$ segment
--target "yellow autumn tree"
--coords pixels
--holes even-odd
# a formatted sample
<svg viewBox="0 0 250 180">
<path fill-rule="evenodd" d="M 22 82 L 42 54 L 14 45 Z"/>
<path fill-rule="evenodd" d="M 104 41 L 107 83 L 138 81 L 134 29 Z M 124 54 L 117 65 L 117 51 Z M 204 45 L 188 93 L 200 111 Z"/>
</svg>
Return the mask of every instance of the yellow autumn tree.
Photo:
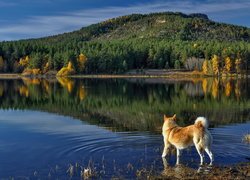
<svg viewBox="0 0 250 180">
<path fill-rule="evenodd" d="M 214 75 L 219 75 L 219 57 L 216 55 L 214 55 L 211 61 L 212 63 L 212 67 Z"/>
<path fill-rule="evenodd" d="M 43 73 L 45 73 L 49 71 L 50 66 L 49 62 L 47 62 L 44 67 L 43 69 Z"/>
<path fill-rule="evenodd" d="M 224 68 L 225 73 L 230 73 L 231 72 L 232 64 L 232 59 L 231 61 L 230 57 L 226 57 L 225 59 L 225 63 Z"/>
<path fill-rule="evenodd" d="M 67 67 L 64 67 L 59 70 L 57 74 L 57 76 L 66 76 L 71 75 L 75 73 L 75 69 L 74 71 L 72 63 L 73 62 L 69 61 Z"/>
<path fill-rule="evenodd" d="M 24 71 L 22 72 L 22 76 L 36 76 L 41 74 L 42 73 L 40 69 L 33 69 L 28 68 L 24 69 Z"/>
<path fill-rule="evenodd" d="M 73 66 L 71 61 L 70 60 L 67 66 L 67 69 L 73 69 Z"/>
<path fill-rule="evenodd" d="M 0 56 L 0 72 L 3 72 L 4 68 L 4 61 L 2 56 Z"/>
<path fill-rule="evenodd" d="M 86 62 L 87 62 L 87 58 L 82 52 L 78 57 L 78 61 L 79 71 L 82 72 L 84 71 Z"/>
<path fill-rule="evenodd" d="M 205 60 L 203 63 L 202 67 L 202 71 L 204 74 L 208 74 L 208 67 L 209 69 L 208 64 L 208 60 Z"/>
<path fill-rule="evenodd" d="M 28 65 L 30 60 L 29 56 L 25 56 L 25 57 L 20 59 L 19 64 L 22 66 L 27 66 Z"/>
</svg>

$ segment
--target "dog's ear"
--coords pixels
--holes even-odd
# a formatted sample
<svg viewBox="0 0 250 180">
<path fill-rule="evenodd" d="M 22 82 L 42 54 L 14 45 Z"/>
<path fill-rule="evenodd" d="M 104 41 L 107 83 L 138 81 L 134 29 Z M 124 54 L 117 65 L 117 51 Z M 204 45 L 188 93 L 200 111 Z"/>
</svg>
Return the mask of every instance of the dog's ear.
<svg viewBox="0 0 250 180">
<path fill-rule="evenodd" d="M 167 115 L 164 114 L 164 122 L 168 119 Z"/>
<path fill-rule="evenodd" d="M 176 120 L 176 114 L 174 114 L 172 118 L 174 120 Z"/>
</svg>

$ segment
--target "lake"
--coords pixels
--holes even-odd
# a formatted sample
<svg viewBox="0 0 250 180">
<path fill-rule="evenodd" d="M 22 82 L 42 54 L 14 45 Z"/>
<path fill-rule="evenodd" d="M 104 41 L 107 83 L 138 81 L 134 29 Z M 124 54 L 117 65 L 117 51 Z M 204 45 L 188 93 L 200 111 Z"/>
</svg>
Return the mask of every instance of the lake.
<svg viewBox="0 0 250 180">
<path fill-rule="evenodd" d="M 136 177 L 137 170 L 149 169 L 160 173 L 164 168 L 161 156 L 163 145 L 163 140 L 161 134 L 161 126 L 163 122 L 163 114 L 172 115 L 176 112 L 179 125 L 185 126 L 193 123 L 197 116 L 205 116 L 210 122 L 210 130 L 214 140 L 212 150 L 215 156 L 215 165 L 225 165 L 243 162 L 250 162 L 250 145 L 242 141 L 244 135 L 250 132 L 250 79 L 232 79 L 228 78 L 218 79 L 191 79 L 184 81 L 160 79 L 72 79 L 65 78 L 49 79 L 34 79 L 25 78 L 21 79 L 10 79 L 0 80 L 0 179 L 9 178 L 38 178 L 42 179 L 49 178 L 56 179 L 74 178 L 79 179 L 81 170 L 89 168 L 99 177 L 105 178 L 120 177 L 130 179 Z M 199 162 L 199 156 L 193 147 L 183 151 L 181 158 L 181 163 L 192 168 L 198 168 Z M 169 166 L 174 166 L 176 159 L 174 155 L 168 159 Z M 209 162 L 208 156 L 205 162 Z"/>
</svg>

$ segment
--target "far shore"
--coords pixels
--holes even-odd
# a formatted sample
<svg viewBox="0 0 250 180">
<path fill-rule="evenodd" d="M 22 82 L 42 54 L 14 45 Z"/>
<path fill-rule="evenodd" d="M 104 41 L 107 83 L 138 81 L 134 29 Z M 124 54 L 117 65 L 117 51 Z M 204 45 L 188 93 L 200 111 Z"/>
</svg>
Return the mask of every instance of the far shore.
<svg viewBox="0 0 250 180">
<path fill-rule="evenodd" d="M 24 75 L 16 73 L 4 73 L 0 74 L 0 79 L 11 79 L 32 78 L 41 78 L 52 79 L 57 77 L 76 78 L 98 78 L 102 79 L 109 78 L 159 78 L 170 79 L 183 80 L 187 80 L 195 78 L 206 78 L 211 77 L 216 78 L 219 76 L 213 76 L 205 75 L 201 72 L 197 71 L 175 70 L 167 70 L 163 69 L 161 70 L 153 69 L 150 69 L 146 70 L 131 70 L 123 74 L 78 74 L 66 76 L 56 76 L 55 74 L 51 75 L 42 74 L 40 75 Z M 240 75 L 233 73 L 235 74 L 223 74 L 219 77 L 230 77 L 245 78 L 250 77 L 249 75 Z"/>
<path fill-rule="evenodd" d="M 22 75 L 21 77 L 21 74 L 17 74 L 13 73 L 14 74 L 10 73 L 8 74 L 0 74 L 0 79 L 21 79 Z"/>
</svg>

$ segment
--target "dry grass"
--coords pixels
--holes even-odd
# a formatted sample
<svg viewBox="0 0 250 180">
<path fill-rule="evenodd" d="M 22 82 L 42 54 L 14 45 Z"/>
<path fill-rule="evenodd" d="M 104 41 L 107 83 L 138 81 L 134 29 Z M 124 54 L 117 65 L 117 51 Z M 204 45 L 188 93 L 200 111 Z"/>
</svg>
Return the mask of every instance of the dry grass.
<svg viewBox="0 0 250 180">
<path fill-rule="evenodd" d="M 97 169 L 94 165 L 92 160 L 90 160 L 88 165 L 85 167 L 78 163 L 68 165 L 68 169 L 66 171 L 58 166 L 51 168 L 48 174 L 47 179 L 54 179 L 58 179 L 58 175 L 57 173 L 62 174 L 59 177 L 63 174 L 66 173 L 63 179 L 77 179 L 81 180 L 92 179 L 107 179 L 108 176 L 113 176 L 108 179 L 126 179 L 123 175 L 130 177 L 130 179 L 148 179 L 152 180 L 157 179 L 170 179 L 168 180 L 177 179 L 193 179 L 197 180 L 204 179 L 215 179 L 219 180 L 230 179 L 249 179 L 250 175 L 250 163 L 240 163 L 235 165 L 227 166 L 200 166 L 197 170 L 184 165 L 172 166 L 168 166 L 168 164 L 164 163 L 164 169 L 160 171 L 156 170 L 155 164 L 150 167 L 142 167 L 137 169 L 130 163 L 123 169 L 118 169 L 114 161 L 113 168 L 113 175 L 107 174 L 104 172 L 106 168 L 101 169 L 97 170 Z M 24 176 L 20 179 L 46 179 L 43 175 L 41 175 L 39 171 L 34 171 L 32 177 Z M 11 177 L 7 179 L 14 179 L 14 177 Z M 105 163 L 102 164 L 105 166 Z"/>
<path fill-rule="evenodd" d="M 89 161 L 89 163 L 87 167 L 86 168 L 77 163 L 74 164 L 76 165 L 69 164 L 69 166 L 66 172 L 70 178 L 75 177 L 77 177 L 80 173 L 80 179 L 90 179 L 96 177 L 97 177 L 97 173 L 92 163 L 92 161 Z"/>
</svg>

